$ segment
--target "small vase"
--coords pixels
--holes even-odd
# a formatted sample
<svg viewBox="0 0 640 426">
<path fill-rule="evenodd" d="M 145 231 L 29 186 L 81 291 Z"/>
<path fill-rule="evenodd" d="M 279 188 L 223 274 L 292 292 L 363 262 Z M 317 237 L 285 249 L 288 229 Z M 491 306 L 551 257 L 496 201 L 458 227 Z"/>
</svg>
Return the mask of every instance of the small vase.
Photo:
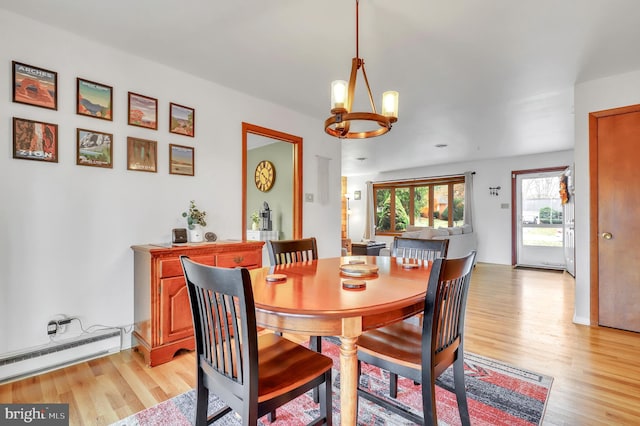
<svg viewBox="0 0 640 426">
<path fill-rule="evenodd" d="M 259 227 L 258 223 L 254 222 L 252 222 L 252 229 L 253 231 L 257 231 L 259 228 Z"/>
<path fill-rule="evenodd" d="M 189 242 L 202 242 L 204 239 L 204 235 L 203 230 L 201 225 L 193 225 L 193 229 L 188 229 L 189 238 Z"/>
</svg>

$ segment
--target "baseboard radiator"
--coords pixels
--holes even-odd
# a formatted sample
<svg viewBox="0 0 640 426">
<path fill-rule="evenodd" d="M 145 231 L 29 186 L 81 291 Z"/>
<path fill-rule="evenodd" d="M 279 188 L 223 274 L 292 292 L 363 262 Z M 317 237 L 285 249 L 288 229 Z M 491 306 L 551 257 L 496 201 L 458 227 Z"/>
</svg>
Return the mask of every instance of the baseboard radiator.
<svg viewBox="0 0 640 426">
<path fill-rule="evenodd" d="M 107 329 L 83 334 L 79 336 L 18 352 L 6 354 L 0 357 L 0 385 L 5 383 L 40 374 L 120 351 L 122 344 L 121 329 Z"/>
</svg>

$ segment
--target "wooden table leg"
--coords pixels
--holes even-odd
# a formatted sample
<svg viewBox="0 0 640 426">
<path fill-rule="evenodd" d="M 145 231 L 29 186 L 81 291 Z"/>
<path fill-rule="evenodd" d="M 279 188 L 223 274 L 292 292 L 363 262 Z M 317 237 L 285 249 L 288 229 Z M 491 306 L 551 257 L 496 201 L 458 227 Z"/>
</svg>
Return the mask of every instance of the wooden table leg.
<svg viewBox="0 0 640 426">
<path fill-rule="evenodd" d="M 341 425 L 355 426 L 357 422 L 357 379 L 357 337 L 362 333 L 362 322 L 360 317 L 354 318 L 347 318 L 343 320 L 343 332 L 340 338 L 341 342 L 340 357 L 341 386 L 340 391 L 341 417 Z"/>
</svg>

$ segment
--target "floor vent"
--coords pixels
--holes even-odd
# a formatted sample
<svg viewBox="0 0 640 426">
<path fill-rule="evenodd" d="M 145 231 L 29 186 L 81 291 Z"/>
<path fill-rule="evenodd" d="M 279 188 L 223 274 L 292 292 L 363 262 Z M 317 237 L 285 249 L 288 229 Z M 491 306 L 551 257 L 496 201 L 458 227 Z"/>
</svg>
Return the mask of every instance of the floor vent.
<svg viewBox="0 0 640 426">
<path fill-rule="evenodd" d="M 29 350 L 8 354 L 0 358 L 0 384 L 47 372 L 70 365 L 110 354 L 119 351 L 121 347 L 121 329 L 110 329 L 98 331 L 55 343 L 33 348 Z"/>
</svg>

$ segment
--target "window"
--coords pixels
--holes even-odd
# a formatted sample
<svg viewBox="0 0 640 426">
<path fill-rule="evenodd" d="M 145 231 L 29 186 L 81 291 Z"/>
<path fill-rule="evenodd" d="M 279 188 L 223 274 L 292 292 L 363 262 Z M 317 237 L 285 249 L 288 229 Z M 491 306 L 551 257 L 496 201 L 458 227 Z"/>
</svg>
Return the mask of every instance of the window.
<svg viewBox="0 0 640 426">
<path fill-rule="evenodd" d="M 424 179 L 378 183 L 373 185 L 376 216 L 376 234 L 381 235 L 385 234 L 394 235 L 405 231 L 409 225 L 416 226 L 447 227 L 463 225 L 464 201 L 464 175 L 444 178 Z"/>
<path fill-rule="evenodd" d="M 563 211 L 560 196 L 560 177 L 550 171 L 551 176 L 543 176 L 523 177 L 521 190 L 522 204 L 522 246 L 536 246 L 563 247 Z"/>
</svg>

